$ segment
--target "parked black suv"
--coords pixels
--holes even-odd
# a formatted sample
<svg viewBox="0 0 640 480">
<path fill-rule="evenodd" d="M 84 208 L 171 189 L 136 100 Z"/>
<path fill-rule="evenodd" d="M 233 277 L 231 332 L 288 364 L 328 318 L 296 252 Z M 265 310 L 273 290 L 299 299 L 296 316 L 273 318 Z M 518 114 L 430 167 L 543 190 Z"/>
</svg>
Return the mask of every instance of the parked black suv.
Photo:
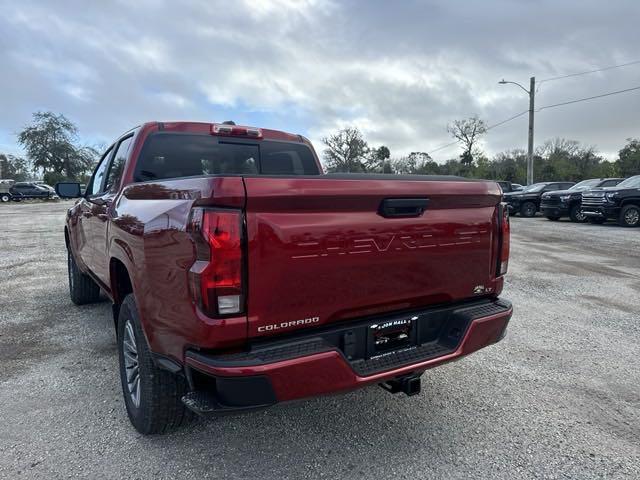
<svg viewBox="0 0 640 480">
<path fill-rule="evenodd" d="M 622 178 L 604 178 L 600 179 L 591 179 L 582 181 L 566 190 L 544 193 L 541 198 L 540 211 L 547 219 L 555 221 L 563 217 L 569 216 L 572 222 L 584 222 L 588 219 L 581 210 L 582 191 L 591 190 L 596 188 L 611 187 L 615 186 L 623 180 Z"/>
<path fill-rule="evenodd" d="M 510 193 L 504 193 L 504 199 L 508 205 L 510 213 L 514 214 L 519 213 L 524 217 L 533 217 L 540 208 L 541 197 L 543 193 L 553 191 L 564 190 L 569 188 L 574 185 L 574 182 L 541 182 L 526 186 L 522 190 Z"/>
<path fill-rule="evenodd" d="M 603 223 L 608 219 L 616 219 L 621 226 L 632 227 L 636 227 L 640 226 L 640 175 L 636 175 L 621 182 L 616 187 L 586 191 L 582 193 L 582 212 L 592 223 Z"/>
</svg>

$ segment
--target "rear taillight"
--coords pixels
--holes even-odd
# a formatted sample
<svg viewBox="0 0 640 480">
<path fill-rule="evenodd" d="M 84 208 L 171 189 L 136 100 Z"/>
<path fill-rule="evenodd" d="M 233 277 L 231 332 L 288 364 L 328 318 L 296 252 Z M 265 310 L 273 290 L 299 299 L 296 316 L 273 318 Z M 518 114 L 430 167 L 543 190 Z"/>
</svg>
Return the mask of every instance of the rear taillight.
<svg viewBox="0 0 640 480">
<path fill-rule="evenodd" d="M 500 231 L 499 244 L 499 252 L 497 268 L 497 276 L 501 276 L 507 274 L 510 249 L 510 226 L 508 206 L 505 202 L 499 204 L 498 213 L 498 218 Z"/>
<path fill-rule="evenodd" d="M 223 316 L 244 313 L 243 230 L 242 212 L 235 210 L 196 208 L 192 212 L 188 228 L 195 244 L 196 259 L 189 272 L 190 287 L 193 299 L 202 311 L 209 316 Z"/>
</svg>

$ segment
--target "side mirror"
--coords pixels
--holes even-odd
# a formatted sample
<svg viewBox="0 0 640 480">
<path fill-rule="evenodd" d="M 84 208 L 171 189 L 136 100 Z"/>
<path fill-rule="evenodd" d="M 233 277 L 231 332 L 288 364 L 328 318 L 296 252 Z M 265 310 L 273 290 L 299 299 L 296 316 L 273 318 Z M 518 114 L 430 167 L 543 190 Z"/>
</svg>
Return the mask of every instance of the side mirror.
<svg viewBox="0 0 640 480">
<path fill-rule="evenodd" d="M 57 194 L 60 198 L 78 198 L 82 196 L 81 188 L 79 183 L 73 182 L 60 182 L 55 184 L 55 190 Z"/>
</svg>

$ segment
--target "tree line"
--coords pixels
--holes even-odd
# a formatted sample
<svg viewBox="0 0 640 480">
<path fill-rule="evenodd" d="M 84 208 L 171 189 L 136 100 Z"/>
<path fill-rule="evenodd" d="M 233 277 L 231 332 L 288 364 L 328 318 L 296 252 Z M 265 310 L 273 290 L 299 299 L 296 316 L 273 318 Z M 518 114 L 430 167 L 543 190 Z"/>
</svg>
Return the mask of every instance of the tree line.
<svg viewBox="0 0 640 480">
<path fill-rule="evenodd" d="M 347 127 L 322 139 L 325 148 L 322 154 L 325 169 L 330 172 L 455 175 L 464 177 L 503 180 L 525 184 L 527 153 L 521 149 L 506 150 L 488 158 L 478 145 L 482 137 L 488 130 L 485 122 L 477 117 L 453 121 L 446 129 L 460 146 L 461 155 L 438 164 L 427 152 L 415 152 L 401 156 L 392 156 L 388 146 L 371 147 L 357 127 Z M 50 184 L 66 180 L 86 182 L 100 156 L 100 147 L 89 146 L 80 142 L 77 126 L 63 115 L 50 112 L 35 112 L 31 123 L 17 134 L 18 143 L 23 147 L 27 157 L 0 154 L 0 178 L 21 181 L 39 178 Z M 555 138 L 546 141 L 536 149 L 534 156 L 534 169 L 536 181 L 568 180 L 577 181 L 588 178 L 623 177 L 640 174 L 640 139 L 630 138 L 618 153 L 618 158 L 611 162 L 604 159 L 593 146 L 586 146 L 577 141 L 560 138 Z"/>
<path fill-rule="evenodd" d="M 348 127 L 322 139 L 324 145 L 323 160 L 328 172 L 386 173 L 405 174 L 454 175 L 466 177 L 509 181 L 522 184 L 526 184 L 526 173 L 527 153 L 521 149 L 511 149 L 499 153 L 490 158 L 478 147 L 480 139 L 488 130 L 486 123 L 475 116 L 467 119 L 457 120 L 447 126 L 447 130 L 461 148 L 461 155 L 438 164 L 427 152 L 413 152 L 407 155 L 394 157 L 386 146 L 370 147 L 357 127 Z M 589 178 L 624 177 L 640 174 L 640 139 L 629 138 L 624 146 L 619 150 L 617 159 L 610 161 L 603 158 L 594 146 L 586 146 L 577 141 L 561 138 L 555 138 L 546 141 L 534 151 L 534 169 L 536 181 L 552 181 L 557 180 L 578 181 Z"/>
</svg>

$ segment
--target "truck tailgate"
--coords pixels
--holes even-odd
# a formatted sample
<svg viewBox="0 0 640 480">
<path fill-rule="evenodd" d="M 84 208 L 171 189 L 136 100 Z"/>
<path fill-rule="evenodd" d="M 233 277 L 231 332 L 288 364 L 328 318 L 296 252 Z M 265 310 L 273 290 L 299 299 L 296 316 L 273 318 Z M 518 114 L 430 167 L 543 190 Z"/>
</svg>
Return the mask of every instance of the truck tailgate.
<svg viewBox="0 0 640 480">
<path fill-rule="evenodd" d="M 245 177 L 248 250 L 248 333 L 250 337 L 282 334 L 352 318 L 461 300 L 494 292 L 497 248 L 497 206 L 500 201 L 500 191 L 495 183 L 457 180 L 389 179 L 364 178 L 348 179 L 341 177 L 323 176 L 314 178 Z M 381 205 L 391 199 L 411 199 L 408 203 L 427 204 L 424 212 L 416 216 L 386 216 L 380 213 Z"/>
</svg>

